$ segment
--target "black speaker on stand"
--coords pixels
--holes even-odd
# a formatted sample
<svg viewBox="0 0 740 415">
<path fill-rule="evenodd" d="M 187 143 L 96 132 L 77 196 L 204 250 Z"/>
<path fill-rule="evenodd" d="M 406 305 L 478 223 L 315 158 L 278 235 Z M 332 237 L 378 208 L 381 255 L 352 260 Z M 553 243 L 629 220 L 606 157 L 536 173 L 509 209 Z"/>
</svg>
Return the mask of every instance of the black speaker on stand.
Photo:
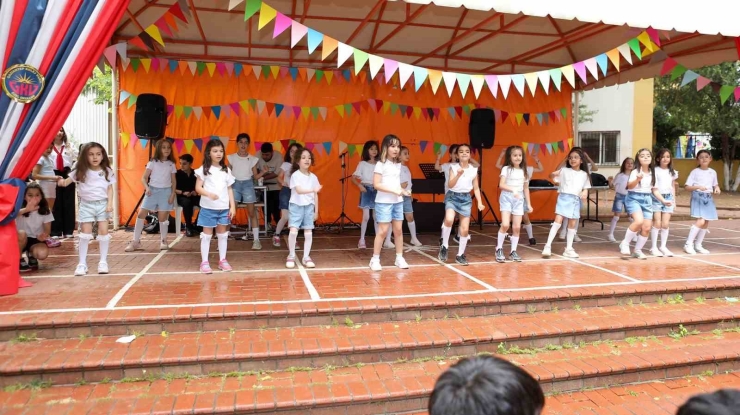
<svg viewBox="0 0 740 415">
<path fill-rule="evenodd" d="M 481 230 L 483 229 L 483 220 L 486 214 L 490 212 L 493 216 L 496 224 L 500 226 L 500 221 L 495 212 L 483 188 L 483 174 L 482 176 L 483 165 L 484 149 L 490 149 L 494 146 L 495 136 L 495 117 L 493 109 L 482 108 L 472 110 L 470 115 L 469 132 L 470 145 L 480 153 L 480 167 L 478 171 L 481 194 L 488 208 L 487 212 L 478 211 L 478 223 Z"/>
<path fill-rule="evenodd" d="M 140 139 L 150 140 L 149 152 L 147 161 L 151 160 L 154 146 L 156 145 L 157 140 L 164 138 L 166 129 L 167 119 L 167 101 L 165 97 L 155 94 L 142 94 L 137 97 L 135 116 L 135 134 Z M 124 225 L 126 228 L 130 227 L 130 222 L 136 214 L 146 194 L 142 193 L 136 205 Z"/>
</svg>

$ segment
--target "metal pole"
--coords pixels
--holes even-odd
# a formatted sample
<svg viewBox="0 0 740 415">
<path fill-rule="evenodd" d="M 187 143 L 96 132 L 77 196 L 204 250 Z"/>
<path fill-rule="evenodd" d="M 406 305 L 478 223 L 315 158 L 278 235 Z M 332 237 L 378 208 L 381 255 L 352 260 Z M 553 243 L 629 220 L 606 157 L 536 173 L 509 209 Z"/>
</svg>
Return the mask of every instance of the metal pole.
<svg viewBox="0 0 740 415">
<path fill-rule="evenodd" d="M 112 84 L 111 93 L 111 102 L 110 100 L 111 110 L 110 135 L 112 144 L 111 149 L 113 170 L 118 177 L 119 173 L 119 159 L 118 148 L 119 142 L 118 119 L 117 103 L 119 90 L 118 85 L 117 67 L 114 65 L 111 71 L 111 80 Z M 119 222 L 120 209 L 119 202 L 120 180 L 117 180 L 116 188 L 113 193 L 113 227 L 116 231 L 119 227 Z"/>
<path fill-rule="evenodd" d="M 574 107 L 572 120 L 573 124 L 574 140 L 575 146 L 580 146 L 579 131 L 579 115 L 580 99 L 580 95 L 579 91 L 574 91 Z"/>
</svg>

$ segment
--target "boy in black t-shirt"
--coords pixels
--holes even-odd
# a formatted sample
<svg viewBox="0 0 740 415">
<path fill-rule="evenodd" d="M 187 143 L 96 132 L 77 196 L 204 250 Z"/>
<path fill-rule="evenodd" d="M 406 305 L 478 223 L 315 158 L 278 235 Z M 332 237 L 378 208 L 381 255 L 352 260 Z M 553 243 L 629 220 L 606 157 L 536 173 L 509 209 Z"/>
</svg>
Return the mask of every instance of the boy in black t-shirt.
<svg viewBox="0 0 740 415">
<path fill-rule="evenodd" d="M 199 206 L 200 198 L 195 191 L 196 183 L 196 177 L 192 168 L 193 158 L 191 154 L 182 154 L 179 159 L 182 168 L 176 172 L 176 192 L 178 205 L 182 207 L 186 225 L 186 236 L 190 237 L 194 236 L 198 233 L 192 222 L 193 215 L 195 206 Z"/>
</svg>

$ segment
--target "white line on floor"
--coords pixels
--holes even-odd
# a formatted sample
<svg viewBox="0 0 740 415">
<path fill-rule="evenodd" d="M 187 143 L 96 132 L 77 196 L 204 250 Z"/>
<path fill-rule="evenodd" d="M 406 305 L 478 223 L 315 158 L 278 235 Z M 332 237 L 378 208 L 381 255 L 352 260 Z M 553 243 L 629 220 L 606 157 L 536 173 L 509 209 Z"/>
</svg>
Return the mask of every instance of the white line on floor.
<svg viewBox="0 0 740 415">
<path fill-rule="evenodd" d="M 158 262 L 169 250 L 162 250 L 138 273 L 118 291 L 114 297 L 110 300 L 106 306 L 106 309 L 113 309 L 126 293 L 141 277 L 145 275 L 150 268 Z M 170 249 L 173 247 L 182 239 L 183 235 L 181 234 L 169 245 Z"/>
<path fill-rule="evenodd" d="M 706 238 L 703 240 L 709 243 L 736 248 L 740 248 L 740 245 L 736 245 L 724 243 L 716 242 L 713 240 Z"/>
<path fill-rule="evenodd" d="M 699 262 L 704 263 L 710 265 L 722 267 L 730 269 L 737 271 L 740 271 L 740 268 L 732 266 L 714 262 L 709 261 L 698 258 L 697 259 L 697 255 L 687 255 L 682 257 L 690 260 Z"/>
<path fill-rule="evenodd" d="M 497 290 L 496 288 L 490 285 L 455 267 L 449 264 L 441 262 L 439 259 L 428 254 L 411 245 L 405 244 L 406 248 L 411 248 L 411 250 L 436 262 L 457 273 L 482 286 L 491 291 Z"/>
<path fill-rule="evenodd" d="M 301 278 L 309 293 L 311 300 L 318 300 L 321 298 L 318 293 L 311 281 L 305 267 L 300 263 L 303 261 L 298 261 L 296 257 L 296 264 L 298 268 Z"/>
</svg>

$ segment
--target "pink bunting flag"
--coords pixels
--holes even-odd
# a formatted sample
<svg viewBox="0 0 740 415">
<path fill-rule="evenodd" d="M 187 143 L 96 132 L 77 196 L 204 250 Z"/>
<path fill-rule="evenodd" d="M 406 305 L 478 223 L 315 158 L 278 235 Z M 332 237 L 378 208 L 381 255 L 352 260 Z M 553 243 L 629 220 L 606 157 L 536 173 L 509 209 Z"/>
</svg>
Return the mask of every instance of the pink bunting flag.
<svg viewBox="0 0 740 415">
<path fill-rule="evenodd" d="M 307 142 L 305 146 L 308 149 L 312 151 L 314 150 L 315 144 L 316 143 L 308 142 Z"/>
<path fill-rule="evenodd" d="M 226 66 L 224 62 L 219 62 L 217 63 L 216 64 L 216 69 L 221 76 L 225 76 L 224 75 L 226 72 Z"/>
<path fill-rule="evenodd" d="M 175 148 L 176 148 L 178 153 L 182 153 L 183 146 L 184 144 L 184 140 L 175 140 Z"/>
<path fill-rule="evenodd" d="M 735 100 L 736 102 L 740 101 L 740 87 L 736 87 L 738 88 L 735 88 L 734 93 Z"/>
<path fill-rule="evenodd" d="M 295 21 L 291 21 L 291 48 L 295 47 L 298 42 L 307 34 L 308 28 L 305 26 Z"/>
<path fill-rule="evenodd" d="M 279 72 L 281 78 L 284 78 L 289 72 L 289 68 L 287 67 L 280 67 Z"/>
<path fill-rule="evenodd" d="M 711 81 L 711 80 L 702 76 L 699 76 L 697 79 L 697 91 L 699 91 L 712 82 Z"/>
<path fill-rule="evenodd" d="M 664 61 L 660 74 L 662 75 L 660 76 L 664 76 L 670 73 L 678 63 L 673 58 L 669 57 Z"/>
<path fill-rule="evenodd" d="M 231 109 L 229 105 L 222 105 L 221 108 L 221 116 L 224 117 L 230 117 L 231 115 Z"/>
<path fill-rule="evenodd" d="M 232 76 L 234 68 L 234 63 L 232 62 L 225 62 L 224 65 L 227 72 L 229 76 Z"/>
<path fill-rule="evenodd" d="M 655 43 L 657 46 L 661 46 L 659 34 L 657 30 L 651 27 L 647 27 L 646 31 L 653 43 Z"/>
<path fill-rule="evenodd" d="M 573 68 L 574 68 L 576 72 L 583 81 L 585 83 L 587 83 L 587 78 L 585 62 L 581 61 L 573 64 Z"/>
<path fill-rule="evenodd" d="M 279 12 L 277 12 L 275 20 L 273 35 L 273 39 L 280 35 L 282 33 L 289 27 L 291 26 L 292 20 L 283 14 Z"/>
<path fill-rule="evenodd" d="M 300 116 L 301 112 L 301 108 L 298 106 L 294 106 L 292 107 L 293 113 L 296 119 L 298 119 Z"/>
<path fill-rule="evenodd" d="M 229 104 L 230 107 L 234 113 L 234 114 L 238 116 L 241 109 L 241 108 L 238 102 L 234 102 L 234 103 Z"/>
<path fill-rule="evenodd" d="M 397 70 L 399 65 L 398 62 L 390 59 L 384 59 L 384 69 L 385 79 L 387 83 L 390 79 L 391 79 L 393 75 Z"/>
<path fill-rule="evenodd" d="M 160 67 L 160 59 L 156 58 L 152 58 L 151 61 L 151 70 L 153 70 L 155 72 L 159 71 Z"/>
<path fill-rule="evenodd" d="M 104 50 L 104 55 L 109 64 L 113 67 L 115 67 L 116 63 L 116 56 L 117 50 L 116 45 L 112 45 L 108 47 Z"/>
</svg>

